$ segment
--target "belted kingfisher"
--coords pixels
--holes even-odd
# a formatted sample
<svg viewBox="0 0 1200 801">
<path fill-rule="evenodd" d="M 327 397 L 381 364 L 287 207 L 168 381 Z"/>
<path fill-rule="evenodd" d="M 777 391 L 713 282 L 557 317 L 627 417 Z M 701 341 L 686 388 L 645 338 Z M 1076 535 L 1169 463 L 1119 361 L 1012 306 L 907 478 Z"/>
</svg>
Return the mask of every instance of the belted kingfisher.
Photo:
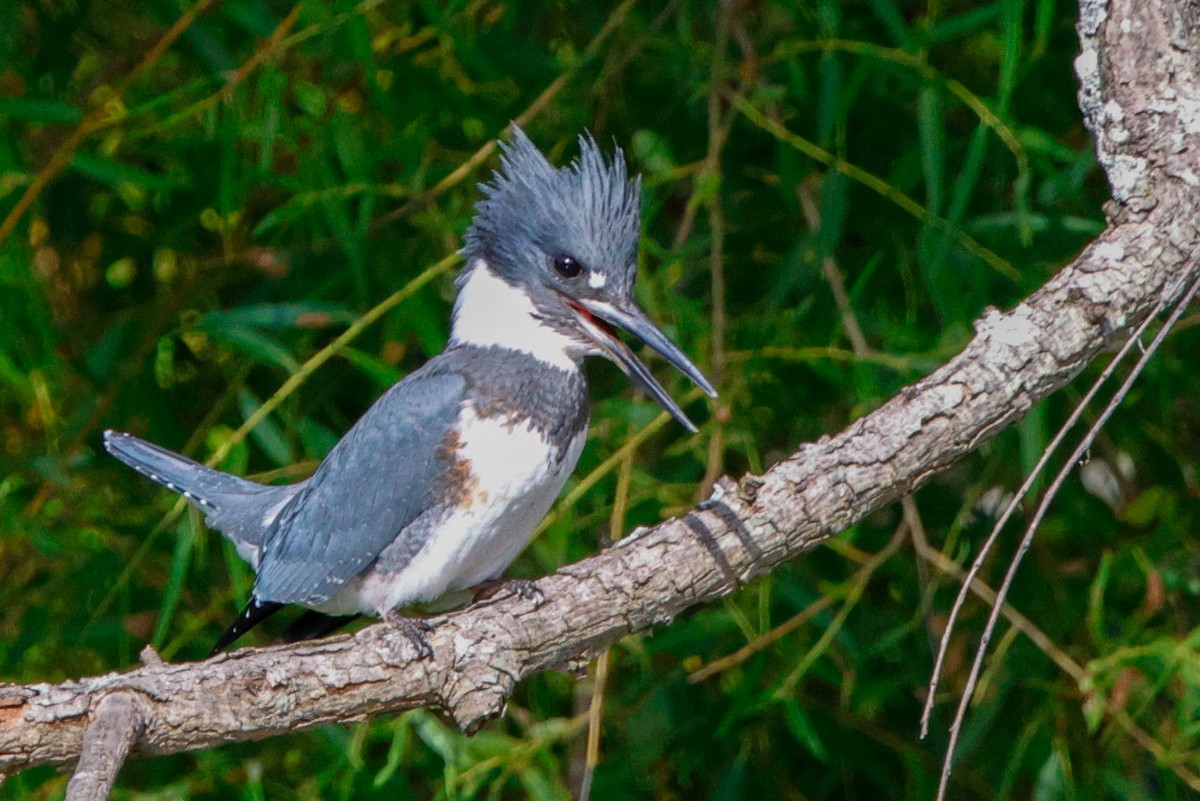
<svg viewBox="0 0 1200 801">
<path fill-rule="evenodd" d="M 427 655 L 418 626 L 395 610 L 494 580 L 520 553 L 575 467 L 586 439 L 588 401 L 581 363 L 585 356 L 602 355 L 613 361 L 688 430 L 697 431 L 663 387 L 617 335 L 620 328 L 643 341 L 714 398 L 715 390 L 694 364 L 650 320 L 632 300 L 640 222 L 640 179 L 629 180 L 620 148 L 607 160 L 589 134 L 580 135 L 581 156 L 566 168 L 555 168 L 515 124 L 511 141 L 502 144 L 501 168 L 493 174 L 466 235 L 450 340 L 445 350 L 389 389 L 338 442 L 309 479 L 287 486 L 266 486 L 218 471 L 128 434 L 105 431 L 105 449 L 138 472 L 186 498 L 205 513 L 207 524 L 225 535 L 257 573 L 249 605 L 212 651 L 216 653 L 285 604 L 310 608 L 291 630 L 291 640 L 323 635 L 357 614 L 379 615 L 395 624 Z"/>
</svg>

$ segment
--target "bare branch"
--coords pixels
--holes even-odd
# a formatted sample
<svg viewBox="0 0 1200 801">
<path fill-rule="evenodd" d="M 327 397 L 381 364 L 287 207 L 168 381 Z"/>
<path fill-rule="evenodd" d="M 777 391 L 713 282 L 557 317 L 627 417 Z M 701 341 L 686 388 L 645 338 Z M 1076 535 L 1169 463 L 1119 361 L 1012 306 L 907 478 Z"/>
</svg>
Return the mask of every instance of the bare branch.
<svg viewBox="0 0 1200 801">
<path fill-rule="evenodd" d="M 140 696 L 127 692 L 118 692 L 102 697 L 97 705 L 92 720 L 83 737 L 82 750 L 78 765 L 66 790 L 66 801 L 103 801 L 107 799 L 120 769 L 132 746 L 142 733 L 145 721 L 142 712 L 142 700 Z"/>
</svg>

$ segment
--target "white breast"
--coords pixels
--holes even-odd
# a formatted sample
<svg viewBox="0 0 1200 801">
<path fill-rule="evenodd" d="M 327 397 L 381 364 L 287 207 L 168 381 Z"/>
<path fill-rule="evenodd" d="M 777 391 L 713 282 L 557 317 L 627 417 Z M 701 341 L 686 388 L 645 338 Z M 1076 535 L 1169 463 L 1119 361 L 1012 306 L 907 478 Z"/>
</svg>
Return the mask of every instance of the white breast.
<svg viewBox="0 0 1200 801">
<path fill-rule="evenodd" d="M 359 611 L 378 614 L 413 602 L 433 600 L 450 591 L 464 589 L 499 575 L 520 553 L 562 489 L 577 462 L 586 438 L 586 427 L 569 443 L 561 461 L 551 460 L 548 445 L 541 432 L 522 422 L 513 426 L 505 416 L 481 418 L 467 410 L 459 432 L 458 458 L 470 468 L 460 503 L 433 527 L 420 551 L 397 573 L 372 569 L 333 598 L 326 611 Z"/>
</svg>

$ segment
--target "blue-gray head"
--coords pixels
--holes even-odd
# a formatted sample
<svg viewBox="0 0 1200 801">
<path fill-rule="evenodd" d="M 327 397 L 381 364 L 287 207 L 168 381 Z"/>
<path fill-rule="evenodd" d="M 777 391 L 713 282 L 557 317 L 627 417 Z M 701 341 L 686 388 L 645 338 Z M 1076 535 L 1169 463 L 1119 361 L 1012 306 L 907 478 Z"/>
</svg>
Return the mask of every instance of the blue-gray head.
<svg viewBox="0 0 1200 801">
<path fill-rule="evenodd" d="M 589 134 L 580 136 L 581 156 L 565 168 L 555 168 L 515 124 L 511 141 L 502 144 L 501 167 L 481 189 L 484 194 L 466 236 L 462 252 L 469 265 L 481 259 L 503 280 L 528 296 L 541 323 L 578 343 L 582 352 L 607 356 L 687 428 L 696 430 L 657 380 L 616 334 L 618 327 L 640 338 L 714 398 L 715 390 L 690 360 L 650 321 L 633 300 L 640 221 L 640 178 L 629 179 L 620 148 L 607 160 Z"/>
</svg>

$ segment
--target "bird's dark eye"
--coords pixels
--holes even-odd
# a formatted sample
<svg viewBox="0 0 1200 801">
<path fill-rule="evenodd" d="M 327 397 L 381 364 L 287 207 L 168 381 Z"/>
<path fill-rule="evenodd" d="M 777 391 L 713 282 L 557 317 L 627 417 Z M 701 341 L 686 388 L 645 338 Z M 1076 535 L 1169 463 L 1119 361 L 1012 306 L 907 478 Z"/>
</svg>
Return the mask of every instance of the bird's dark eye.
<svg viewBox="0 0 1200 801">
<path fill-rule="evenodd" d="M 579 275 L 583 269 L 582 265 L 573 257 L 562 253 L 558 253 L 553 258 L 553 264 L 556 271 L 562 276 L 566 278 L 573 278 Z"/>
</svg>

